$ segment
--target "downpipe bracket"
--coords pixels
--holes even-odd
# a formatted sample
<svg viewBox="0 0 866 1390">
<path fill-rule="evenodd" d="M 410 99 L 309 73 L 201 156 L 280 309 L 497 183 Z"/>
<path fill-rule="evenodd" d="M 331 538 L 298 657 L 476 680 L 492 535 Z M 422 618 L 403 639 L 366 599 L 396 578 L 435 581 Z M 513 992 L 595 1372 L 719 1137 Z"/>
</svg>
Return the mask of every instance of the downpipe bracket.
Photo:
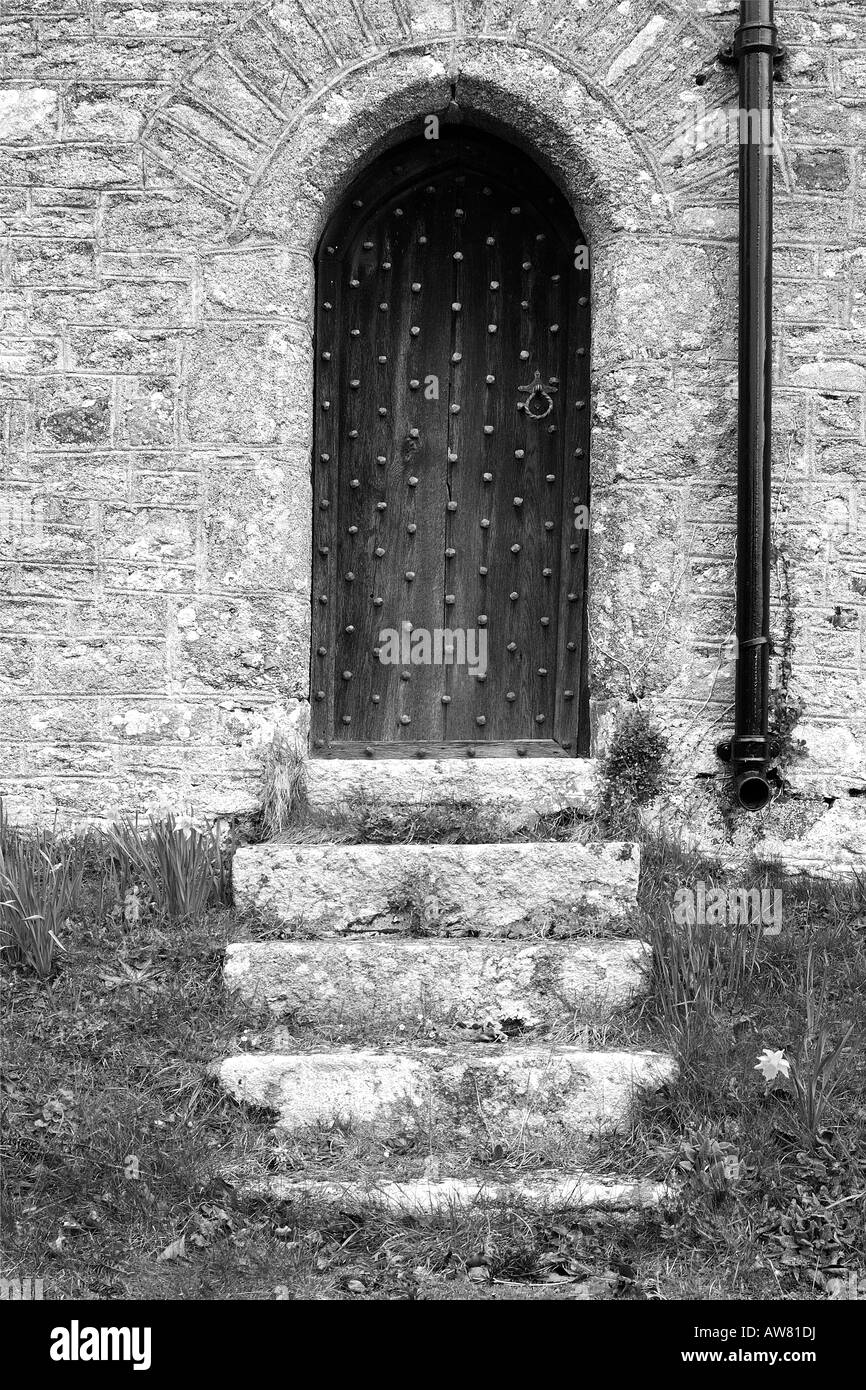
<svg viewBox="0 0 866 1390">
<path fill-rule="evenodd" d="M 736 36 L 734 40 L 723 45 L 717 53 L 717 60 L 722 66 L 737 67 L 741 53 L 751 51 L 765 51 L 771 53 L 775 71 L 775 80 L 779 80 L 782 74 L 777 70 L 788 61 L 790 55 L 786 46 L 778 41 L 776 27 L 753 25 L 751 29 L 764 31 L 762 35 L 755 34 L 751 38 Z"/>
<path fill-rule="evenodd" d="M 764 769 L 766 764 L 777 754 L 777 741 L 771 733 L 766 735 L 734 735 L 729 739 L 722 740 L 716 746 L 716 755 L 721 761 L 738 763 L 753 769 Z"/>
</svg>

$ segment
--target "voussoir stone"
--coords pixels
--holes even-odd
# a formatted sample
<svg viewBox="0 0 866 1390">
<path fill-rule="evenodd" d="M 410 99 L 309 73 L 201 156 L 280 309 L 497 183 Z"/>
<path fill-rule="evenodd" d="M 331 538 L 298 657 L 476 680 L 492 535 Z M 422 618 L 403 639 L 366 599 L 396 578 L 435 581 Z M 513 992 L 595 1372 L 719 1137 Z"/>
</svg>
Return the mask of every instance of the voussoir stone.
<svg viewBox="0 0 866 1390">
<path fill-rule="evenodd" d="M 473 1047 L 381 1051 L 345 1049 L 327 1053 L 289 1054 L 244 1054 L 226 1059 L 218 1069 L 222 1085 L 235 1099 L 278 1112 L 277 1127 L 294 1132 L 320 1123 L 362 1123 L 384 1133 L 413 1126 L 433 1142 L 430 1126 L 441 1140 L 489 1139 L 494 1132 L 506 1144 L 553 1129 L 587 1137 L 619 1128 L 627 1121 L 636 1093 L 673 1081 L 677 1071 L 673 1058 L 656 1052 L 587 1051 L 572 1047 L 527 1047 L 477 1044 Z"/>
<path fill-rule="evenodd" d="M 431 933 L 457 932 L 494 933 L 535 921 L 562 921 L 572 930 L 595 931 L 622 918 L 635 906 L 640 862 L 639 846 L 624 842 L 583 844 L 572 841 L 467 845 L 415 844 L 385 845 L 302 845 L 266 843 L 239 848 L 233 863 L 233 889 L 236 906 L 269 915 L 286 924 L 314 926 L 324 931 L 345 931 L 359 924 L 389 924 L 397 914 L 414 912 Z"/>
<path fill-rule="evenodd" d="M 358 941 L 339 939 L 238 943 L 228 946 L 224 978 L 248 1003 L 267 1004 L 276 1014 L 315 1024 L 396 1024 L 421 1018 L 432 1024 L 517 1020 L 552 1021 L 565 1013 L 591 1009 L 597 1022 L 641 993 L 652 952 L 644 942 L 625 939 L 549 942 L 508 941 L 495 939 L 378 939 Z"/>
</svg>

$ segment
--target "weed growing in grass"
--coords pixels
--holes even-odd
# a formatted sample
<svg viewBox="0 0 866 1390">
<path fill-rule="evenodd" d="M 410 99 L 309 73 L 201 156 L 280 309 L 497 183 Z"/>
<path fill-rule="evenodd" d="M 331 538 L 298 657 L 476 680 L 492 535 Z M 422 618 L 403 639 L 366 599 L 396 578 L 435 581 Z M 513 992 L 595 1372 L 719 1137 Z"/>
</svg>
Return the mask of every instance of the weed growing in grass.
<svg viewBox="0 0 866 1390">
<path fill-rule="evenodd" d="M 741 1174 L 741 1165 L 736 1146 L 711 1131 L 703 1128 L 689 1131 L 683 1143 L 677 1167 L 697 1188 L 714 1196 L 724 1195 L 729 1191 L 730 1185 L 738 1180 Z"/>
<path fill-rule="evenodd" d="M 84 868 L 82 846 L 73 841 L 62 841 L 54 834 L 40 830 L 28 835 L 10 826 L 0 798 L 0 946 L 12 963 L 30 969 L 43 981 L 50 978 L 56 967 L 58 950 L 65 950 L 59 936 L 69 917 L 75 910 L 80 898 Z"/>
</svg>

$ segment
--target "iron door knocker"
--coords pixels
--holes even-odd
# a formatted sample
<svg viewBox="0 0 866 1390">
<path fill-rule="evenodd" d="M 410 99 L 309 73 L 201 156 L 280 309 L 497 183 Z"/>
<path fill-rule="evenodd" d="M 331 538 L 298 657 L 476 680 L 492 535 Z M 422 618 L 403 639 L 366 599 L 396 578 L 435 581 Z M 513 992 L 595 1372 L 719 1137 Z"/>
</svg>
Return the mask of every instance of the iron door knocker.
<svg viewBox="0 0 866 1390">
<path fill-rule="evenodd" d="M 556 385 L 542 386 L 540 372 L 536 369 L 532 384 L 519 387 L 520 392 L 528 394 L 528 400 L 518 404 L 518 408 L 524 411 L 532 420 L 541 420 L 547 417 L 552 411 L 554 402 L 552 396 L 558 389 Z M 532 409 L 532 403 L 539 397 L 538 403 L 546 402 L 543 409 Z"/>
</svg>

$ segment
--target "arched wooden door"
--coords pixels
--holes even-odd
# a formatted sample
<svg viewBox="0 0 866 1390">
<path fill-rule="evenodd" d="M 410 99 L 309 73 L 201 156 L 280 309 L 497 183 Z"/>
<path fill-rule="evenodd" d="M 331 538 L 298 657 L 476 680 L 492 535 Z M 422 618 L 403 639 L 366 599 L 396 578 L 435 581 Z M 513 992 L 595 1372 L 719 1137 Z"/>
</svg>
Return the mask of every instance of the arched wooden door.
<svg viewBox="0 0 866 1390">
<path fill-rule="evenodd" d="M 419 140 L 384 155 L 355 185 L 327 230 L 318 255 L 314 458 L 312 706 L 312 754 L 322 756 L 572 755 L 585 751 L 587 740 L 584 656 L 589 424 L 589 277 L 579 229 L 563 197 L 535 165 L 511 147 L 477 132 L 443 127 L 440 140 Z"/>
</svg>

